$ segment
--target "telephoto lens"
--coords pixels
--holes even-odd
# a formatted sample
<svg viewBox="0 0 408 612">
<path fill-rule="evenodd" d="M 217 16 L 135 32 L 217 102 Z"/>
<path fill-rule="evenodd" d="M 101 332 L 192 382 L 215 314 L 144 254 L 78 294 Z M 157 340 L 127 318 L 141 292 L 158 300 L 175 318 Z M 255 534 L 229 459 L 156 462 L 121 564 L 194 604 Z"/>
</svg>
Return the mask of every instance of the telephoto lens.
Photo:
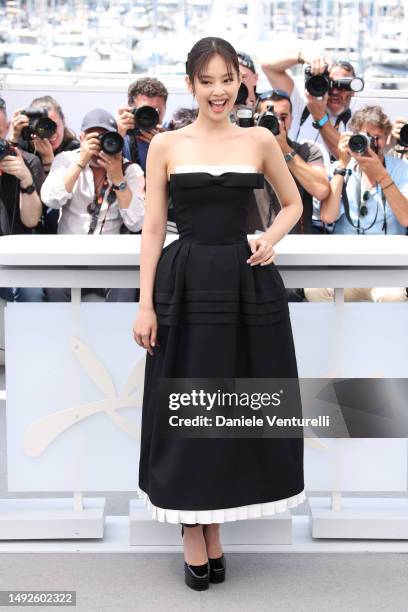
<svg viewBox="0 0 408 612">
<path fill-rule="evenodd" d="M 15 156 L 15 153 L 14 148 L 8 141 L 1 138 L 0 139 L 0 161 L 4 159 L 6 156 L 11 155 Z"/>
<path fill-rule="evenodd" d="M 269 105 L 266 111 L 259 115 L 257 119 L 257 125 L 263 127 L 267 128 L 273 135 L 277 136 L 280 132 L 280 126 L 279 121 L 277 117 L 273 111 L 273 105 Z"/>
<path fill-rule="evenodd" d="M 371 138 L 365 133 L 359 133 L 351 136 L 348 145 L 350 150 L 355 153 L 362 155 L 366 153 L 371 144 Z"/>
<path fill-rule="evenodd" d="M 330 80 L 328 71 L 326 71 L 322 74 L 313 75 L 311 72 L 311 67 L 309 64 L 305 69 L 305 87 L 308 92 L 314 97 L 321 97 L 325 95 L 329 90 L 330 86 Z"/>
<path fill-rule="evenodd" d="M 237 122 L 240 127 L 245 127 L 243 128 L 252 127 L 255 125 L 255 122 L 252 110 L 249 108 L 239 108 L 236 113 L 237 117 Z"/>
<path fill-rule="evenodd" d="M 364 88 L 364 80 L 360 77 L 346 77 L 334 80 L 330 80 L 330 90 L 337 89 L 346 91 L 361 92 Z"/>
<path fill-rule="evenodd" d="M 41 108 L 31 108 L 25 109 L 20 113 L 29 117 L 29 125 L 22 128 L 21 137 L 28 142 L 33 134 L 34 134 L 41 138 L 51 138 L 57 130 L 57 126 L 55 122 L 48 117 L 48 110 L 45 106 Z"/>
<path fill-rule="evenodd" d="M 398 143 L 401 146 L 408 148 L 408 123 L 401 127 Z"/>
<path fill-rule="evenodd" d="M 115 155 L 121 151 L 122 151 L 124 142 L 122 136 L 118 132 L 114 131 L 110 131 L 105 133 L 98 136 L 101 146 L 101 150 L 108 155 Z"/>
<path fill-rule="evenodd" d="M 160 121 L 159 113 L 156 109 L 148 105 L 143 105 L 143 106 L 131 108 L 131 112 L 133 113 L 135 121 L 135 128 L 127 130 L 127 134 L 131 135 L 136 133 L 139 129 L 146 130 L 150 130 L 156 127 Z"/>
</svg>

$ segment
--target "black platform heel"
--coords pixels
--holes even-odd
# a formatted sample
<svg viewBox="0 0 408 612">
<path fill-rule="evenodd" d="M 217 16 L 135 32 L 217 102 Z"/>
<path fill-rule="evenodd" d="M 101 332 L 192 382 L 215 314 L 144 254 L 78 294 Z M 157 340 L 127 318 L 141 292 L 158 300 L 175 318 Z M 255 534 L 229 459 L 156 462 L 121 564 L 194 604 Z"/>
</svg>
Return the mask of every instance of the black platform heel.
<svg viewBox="0 0 408 612">
<path fill-rule="evenodd" d="M 212 558 L 208 557 L 209 566 L 210 572 L 209 581 L 212 583 L 221 583 L 225 581 L 226 573 L 226 559 L 224 553 L 220 557 L 216 558 Z"/>
<path fill-rule="evenodd" d="M 184 567 L 185 583 L 191 588 L 198 591 L 207 590 L 209 587 L 209 566 L 208 562 L 202 565 L 197 565 L 199 566 L 188 564 L 184 559 Z M 197 523 L 195 524 L 182 524 L 182 537 L 184 534 L 184 527 L 194 527 L 200 524 Z"/>
</svg>

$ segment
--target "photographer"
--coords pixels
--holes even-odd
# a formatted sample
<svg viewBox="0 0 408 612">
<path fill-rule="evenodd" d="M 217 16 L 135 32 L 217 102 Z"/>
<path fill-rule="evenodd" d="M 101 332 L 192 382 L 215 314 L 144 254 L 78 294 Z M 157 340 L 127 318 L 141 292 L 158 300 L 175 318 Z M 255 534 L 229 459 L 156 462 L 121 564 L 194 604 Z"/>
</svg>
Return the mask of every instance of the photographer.
<svg viewBox="0 0 408 612">
<path fill-rule="evenodd" d="M 397 117 L 393 123 L 391 133 L 388 139 L 386 148 L 385 149 L 388 155 L 394 156 L 408 161 L 408 120 L 402 117 Z"/>
<path fill-rule="evenodd" d="M 303 204 L 303 212 L 301 218 L 289 233 L 312 233 L 313 196 L 319 200 L 326 198 L 329 194 L 330 188 L 323 162 L 323 158 L 320 148 L 315 144 L 308 142 L 300 144 L 291 140 L 288 136 L 292 121 L 292 104 L 289 96 L 285 91 L 277 90 L 261 94 L 255 110 L 261 125 L 264 114 L 270 107 L 278 122 L 279 133 L 273 132 L 297 185 Z M 264 190 L 255 190 L 255 196 L 258 206 L 258 211 L 250 209 L 248 223 L 248 233 L 253 233 L 257 230 L 265 231 L 270 225 L 273 219 L 280 210 L 280 205 L 277 197 L 266 180 Z M 258 219 L 254 216 L 258 213 Z"/>
<path fill-rule="evenodd" d="M 42 199 L 49 207 L 62 210 L 58 225 L 58 234 L 119 234 L 122 222 L 132 231 L 141 230 L 144 214 L 144 179 L 143 172 L 137 164 L 125 161 L 122 155 L 123 140 L 118 133 L 116 121 L 112 115 L 103 109 L 96 109 L 87 113 L 82 122 L 80 139 L 81 143 L 80 149 L 60 153 L 54 160 L 49 174 L 41 190 Z M 107 300 L 112 301 L 134 301 L 137 294 L 136 290 L 130 289 L 108 290 Z M 47 289 L 50 301 L 65 301 L 69 299 L 69 290 Z"/>
<path fill-rule="evenodd" d="M 330 194 L 321 204 L 321 217 L 324 222 L 335 222 L 334 234 L 395 234 L 406 235 L 408 223 L 408 165 L 400 159 L 384 154 L 384 148 L 392 127 L 388 118 L 379 106 L 367 106 L 356 112 L 351 121 L 351 127 L 355 133 L 347 132 L 341 135 L 339 145 L 339 161 L 332 164 L 330 168 L 331 185 Z M 381 301 L 405 301 L 407 297 L 405 288 L 388 288 L 360 289 L 345 289 L 345 299 L 349 301 L 358 300 Z M 333 289 L 305 289 L 306 298 L 310 301 L 333 300 Z"/>
<path fill-rule="evenodd" d="M 244 104 L 248 107 L 254 108 L 258 99 L 258 94 L 256 87 L 259 77 L 258 73 L 256 72 L 255 65 L 251 57 L 246 53 L 241 51 L 237 53 L 240 68 L 240 72 L 242 75 L 242 83 L 244 83 L 248 91 L 248 96 Z"/>
<path fill-rule="evenodd" d="M 0 231 L 1 235 L 20 234 L 31 234 L 33 229 L 39 223 L 42 207 L 39 194 L 44 178 L 44 174 L 39 160 L 34 156 L 16 149 L 7 139 L 9 124 L 6 112 L 6 106 L 4 100 L 0 99 Z M 42 288 L 28 288 L 9 287 L 0 289 L 0 297 L 8 301 L 16 301 L 23 302 L 44 300 L 44 294 Z"/>
<path fill-rule="evenodd" d="M 325 166 L 334 159 L 338 159 L 338 146 L 340 133 L 347 130 L 351 116 L 350 103 L 356 92 L 338 87 L 336 81 L 343 79 L 349 79 L 356 76 L 353 66 L 347 61 L 338 61 L 333 63 L 326 58 L 306 59 L 300 51 L 293 55 L 262 63 L 262 68 L 273 88 L 282 89 L 290 94 L 293 110 L 293 121 L 290 136 L 294 141 L 303 142 L 308 139 L 322 147 Z M 312 96 L 305 87 L 303 94 L 298 89 L 288 71 L 292 67 L 298 64 L 310 66 L 310 75 L 321 75 L 325 74 L 328 79 L 335 82 L 322 97 Z"/>
<path fill-rule="evenodd" d="M 165 131 L 162 125 L 166 111 L 166 104 L 168 96 L 168 92 L 164 85 L 157 79 L 148 77 L 144 77 L 131 84 L 128 90 L 128 106 L 119 108 L 117 120 L 118 131 L 125 140 L 124 147 L 124 156 L 128 159 L 138 164 L 146 172 L 146 161 L 149 145 L 152 139 L 157 133 Z M 135 122 L 135 111 L 141 107 L 149 107 L 156 110 L 156 113 L 151 113 L 142 118 L 142 122 L 148 126 L 145 130 Z"/>
<path fill-rule="evenodd" d="M 39 159 L 46 175 L 50 170 L 54 157 L 63 151 L 71 151 L 79 148 L 80 144 L 73 131 L 68 128 L 65 123 L 65 116 L 59 103 L 50 95 L 33 99 L 28 109 L 19 108 L 14 112 L 10 132 L 11 142 L 20 149 L 35 154 Z M 44 208 L 43 212 L 41 232 L 57 234 L 58 212 Z M 43 133 L 37 128 L 38 120 L 41 116 L 49 119 L 49 137 L 40 137 L 38 132 Z M 38 117 L 34 114 L 36 110 Z"/>
</svg>

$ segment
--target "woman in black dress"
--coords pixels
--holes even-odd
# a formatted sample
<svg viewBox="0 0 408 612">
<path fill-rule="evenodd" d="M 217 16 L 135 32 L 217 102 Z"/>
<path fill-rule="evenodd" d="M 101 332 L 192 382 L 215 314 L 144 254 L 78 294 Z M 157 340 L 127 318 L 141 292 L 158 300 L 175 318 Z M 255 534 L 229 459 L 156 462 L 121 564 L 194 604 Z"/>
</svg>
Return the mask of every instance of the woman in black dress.
<svg viewBox="0 0 408 612">
<path fill-rule="evenodd" d="M 225 576 L 225 560 L 219 538 L 219 524 L 226 521 L 248 519 L 283 511 L 304 501 L 303 458 L 303 437 L 258 439 L 249 437 L 203 438 L 162 437 L 162 412 L 158 395 L 159 381 L 164 378 L 297 378 L 298 372 L 285 287 L 274 262 L 274 245 L 288 233 L 301 216 L 303 203 L 274 136 L 263 127 L 240 128 L 230 122 L 230 114 L 236 99 L 241 80 L 236 52 L 226 40 L 209 36 L 197 42 L 188 55 L 186 84 L 197 100 L 199 111 L 197 119 L 185 128 L 156 135 L 151 143 L 147 159 L 146 207 L 141 243 L 140 305 L 133 329 L 135 342 L 147 349 L 144 388 L 139 479 L 139 492 L 156 520 L 183 524 L 185 579 L 191 589 L 207 589 L 209 581 L 222 582 Z M 253 189 L 263 187 L 264 175 L 271 182 L 283 208 L 266 232 L 249 242 L 243 229 Z M 166 233 L 168 184 L 171 192 L 179 238 L 162 249 Z"/>
</svg>

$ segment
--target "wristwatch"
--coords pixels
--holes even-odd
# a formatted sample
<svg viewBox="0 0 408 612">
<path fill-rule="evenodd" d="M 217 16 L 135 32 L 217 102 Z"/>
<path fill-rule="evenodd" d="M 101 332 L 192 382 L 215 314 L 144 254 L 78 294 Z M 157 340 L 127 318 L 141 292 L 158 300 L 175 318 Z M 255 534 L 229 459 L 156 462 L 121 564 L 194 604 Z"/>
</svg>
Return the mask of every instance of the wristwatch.
<svg viewBox="0 0 408 612">
<path fill-rule="evenodd" d="M 27 194 L 31 194 L 35 191 L 35 187 L 33 183 L 32 184 L 25 188 L 24 188 L 20 186 L 20 192 L 23 193 Z"/>
<path fill-rule="evenodd" d="M 286 163 L 290 163 L 294 158 L 297 153 L 296 151 L 291 151 L 291 152 L 284 155 L 284 160 L 285 158 Z"/>
<path fill-rule="evenodd" d="M 316 129 L 320 130 L 325 124 L 329 119 L 329 115 L 326 113 L 320 120 L 312 122 L 312 126 Z"/>
<path fill-rule="evenodd" d="M 333 175 L 340 175 L 344 177 L 347 173 L 347 169 L 345 168 L 336 167 L 333 172 Z"/>
<path fill-rule="evenodd" d="M 123 181 L 118 184 L 119 185 L 112 184 L 112 189 L 116 191 L 123 191 L 125 190 L 127 186 L 127 182 L 125 181 Z"/>
</svg>

